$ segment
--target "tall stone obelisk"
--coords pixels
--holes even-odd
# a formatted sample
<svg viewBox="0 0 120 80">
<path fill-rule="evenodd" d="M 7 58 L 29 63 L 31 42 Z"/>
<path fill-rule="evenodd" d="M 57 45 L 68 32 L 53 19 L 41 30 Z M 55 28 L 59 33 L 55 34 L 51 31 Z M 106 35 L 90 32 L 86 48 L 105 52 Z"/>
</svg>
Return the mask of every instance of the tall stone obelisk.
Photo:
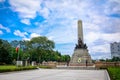
<svg viewBox="0 0 120 80">
<path fill-rule="evenodd" d="M 83 32 L 82 25 L 82 21 L 80 19 L 78 22 L 78 40 L 80 38 L 83 42 Z"/>
<path fill-rule="evenodd" d="M 73 54 L 69 65 L 72 66 L 83 66 L 87 65 L 88 66 L 92 65 L 92 60 L 90 54 L 88 52 L 87 45 L 85 44 L 84 43 L 83 35 L 82 22 L 80 19 L 78 22 L 78 42 L 75 47 L 74 52 Z"/>
</svg>

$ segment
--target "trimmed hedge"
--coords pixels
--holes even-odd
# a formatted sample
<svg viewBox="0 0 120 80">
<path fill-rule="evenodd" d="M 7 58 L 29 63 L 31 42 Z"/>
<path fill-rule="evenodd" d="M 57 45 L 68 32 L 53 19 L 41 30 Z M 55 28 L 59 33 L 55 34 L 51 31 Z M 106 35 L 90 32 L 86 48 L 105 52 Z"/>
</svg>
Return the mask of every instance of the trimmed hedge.
<svg viewBox="0 0 120 80">
<path fill-rule="evenodd" d="M 10 66 L 0 66 L 0 73 L 5 72 L 18 71 L 26 70 L 37 69 L 36 66 L 32 66 L 22 67 Z"/>
<path fill-rule="evenodd" d="M 110 76 L 111 80 L 120 80 L 120 67 L 109 67 L 111 68 L 107 68 L 108 72 Z"/>
</svg>

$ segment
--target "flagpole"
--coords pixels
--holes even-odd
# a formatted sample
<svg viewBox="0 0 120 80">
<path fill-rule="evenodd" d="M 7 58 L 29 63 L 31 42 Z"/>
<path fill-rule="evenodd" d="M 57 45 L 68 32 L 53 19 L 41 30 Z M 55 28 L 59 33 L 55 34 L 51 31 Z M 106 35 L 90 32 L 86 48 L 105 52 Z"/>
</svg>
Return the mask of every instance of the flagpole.
<svg viewBox="0 0 120 80">
<path fill-rule="evenodd" d="M 18 56 L 17 54 L 17 68 L 19 64 L 19 52 L 17 52 Z"/>
<path fill-rule="evenodd" d="M 20 46 L 19 44 L 16 48 L 17 56 L 17 68 L 19 64 L 19 50 Z"/>
<path fill-rule="evenodd" d="M 17 57 L 17 61 L 19 61 L 19 49 L 17 52 L 18 56 Z"/>
</svg>

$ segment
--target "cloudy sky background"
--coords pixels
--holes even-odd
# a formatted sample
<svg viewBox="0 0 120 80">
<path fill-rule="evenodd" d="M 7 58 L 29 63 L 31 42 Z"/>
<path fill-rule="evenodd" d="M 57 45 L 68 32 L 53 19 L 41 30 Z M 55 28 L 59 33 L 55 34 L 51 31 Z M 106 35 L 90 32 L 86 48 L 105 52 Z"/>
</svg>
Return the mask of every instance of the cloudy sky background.
<svg viewBox="0 0 120 80">
<path fill-rule="evenodd" d="M 57 50 L 63 54 L 67 54 L 72 55 L 74 50 L 75 45 L 77 42 L 77 22 L 78 20 L 82 20 L 83 24 L 84 37 L 84 41 L 87 45 L 89 50 L 89 52 L 93 59 L 108 58 L 110 58 L 110 43 L 115 42 L 120 42 L 120 0 L 0 0 L 0 38 L 10 41 L 15 40 L 29 40 L 33 37 L 40 36 L 46 36 L 50 39 L 54 41 L 56 43 L 56 47 L 55 50 Z"/>
</svg>

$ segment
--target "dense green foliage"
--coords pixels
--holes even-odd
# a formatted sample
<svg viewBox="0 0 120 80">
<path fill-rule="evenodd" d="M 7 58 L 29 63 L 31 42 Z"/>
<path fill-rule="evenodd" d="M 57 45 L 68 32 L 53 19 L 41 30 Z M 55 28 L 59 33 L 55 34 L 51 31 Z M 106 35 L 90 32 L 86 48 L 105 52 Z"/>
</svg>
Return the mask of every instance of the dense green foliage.
<svg viewBox="0 0 120 80">
<path fill-rule="evenodd" d="M 118 57 L 114 57 L 111 59 L 100 59 L 100 61 L 112 62 L 115 62 L 120 61 L 120 58 Z"/>
<path fill-rule="evenodd" d="M 107 69 L 109 70 L 108 71 L 111 78 L 111 80 L 120 80 L 120 67 L 111 67 Z"/>
<path fill-rule="evenodd" d="M 10 52 L 12 51 L 10 51 L 11 49 L 11 45 L 7 42 L 9 41 L 3 40 L 0 39 L 0 64 L 10 64 L 12 61 L 12 56 Z"/>
<path fill-rule="evenodd" d="M 31 61 L 35 61 L 41 63 L 44 61 L 52 61 L 65 62 L 69 62 L 70 60 L 70 56 L 68 55 L 61 55 L 61 53 L 57 51 L 54 50 L 55 46 L 55 43 L 47 38 L 42 36 L 38 37 L 35 37 L 30 40 L 31 41 L 26 41 L 22 40 L 18 41 L 16 40 L 9 42 L 6 40 L 4 40 L 0 39 L 0 64 L 15 64 L 15 61 L 18 60 L 27 60 L 31 62 Z M 18 47 L 19 45 L 19 49 L 17 53 L 16 51 L 16 47 Z"/>
<path fill-rule="evenodd" d="M 113 57 L 111 61 L 120 61 L 120 58 L 118 57 Z"/>
<path fill-rule="evenodd" d="M 32 66 L 22 67 L 10 66 L 12 65 L 8 66 L 10 65 L 5 66 L 4 64 L 4 66 L 0 66 L 0 74 L 2 72 L 6 72 L 17 71 L 26 70 L 37 69 L 36 66 Z"/>
</svg>

